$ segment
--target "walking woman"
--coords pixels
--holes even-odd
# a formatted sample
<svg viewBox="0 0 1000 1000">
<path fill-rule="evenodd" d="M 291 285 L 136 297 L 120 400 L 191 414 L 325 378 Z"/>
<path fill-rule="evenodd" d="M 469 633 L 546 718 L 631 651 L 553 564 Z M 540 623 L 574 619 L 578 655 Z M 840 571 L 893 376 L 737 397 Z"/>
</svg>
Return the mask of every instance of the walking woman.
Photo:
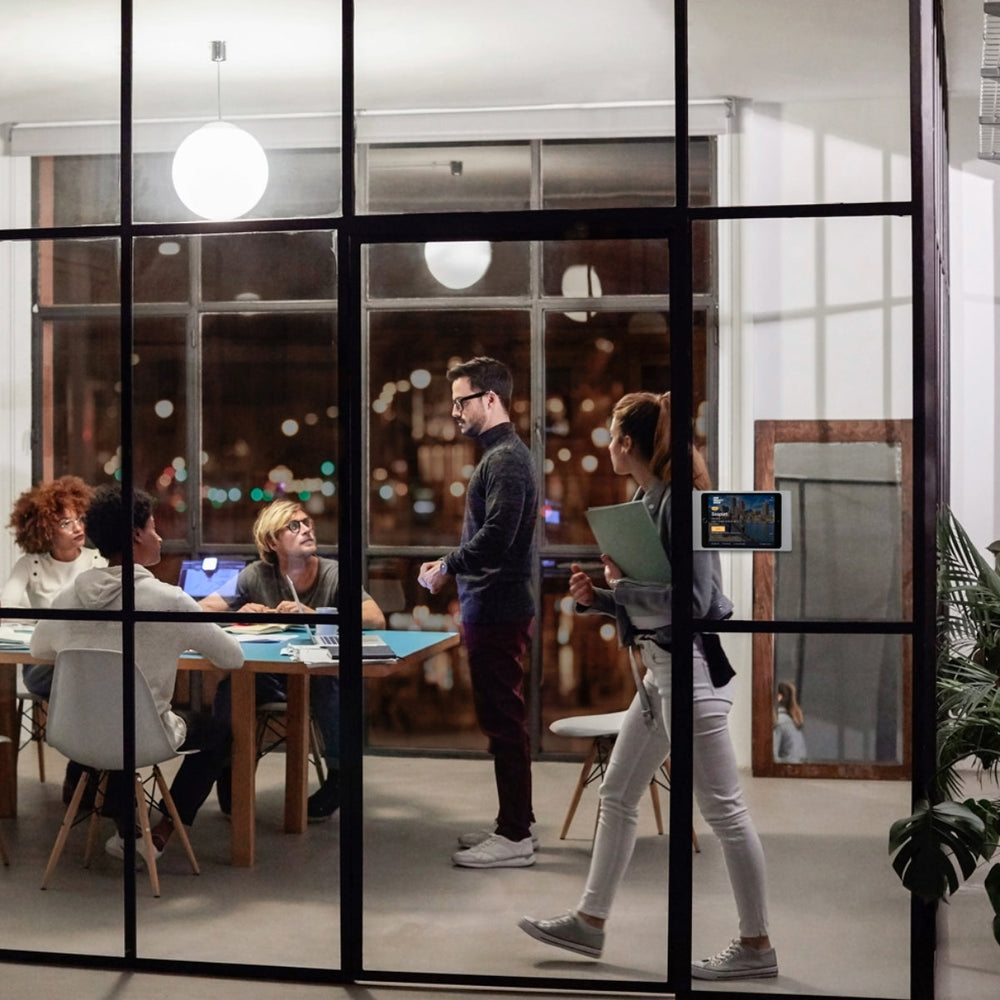
<svg viewBox="0 0 1000 1000">
<path fill-rule="evenodd" d="M 660 765 L 670 755 L 671 635 L 671 586 L 628 579 L 608 556 L 602 555 L 607 589 L 598 587 L 574 564 L 569 587 L 579 613 L 598 613 L 616 617 L 620 641 L 646 671 L 622 724 L 600 792 L 600 817 L 586 886 L 576 909 L 550 919 L 523 918 L 518 925 L 537 940 L 595 958 L 602 954 L 607 920 L 615 893 L 633 853 L 639 803 Z M 733 701 L 733 671 L 716 635 L 696 635 L 693 649 L 694 691 L 693 786 L 699 810 L 721 842 L 739 917 L 739 935 L 720 953 L 693 963 L 691 973 L 695 979 L 727 980 L 777 976 L 777 958 L 768 936 L 765 894 L 765 863 L 760 841 L 742 796 L 727 720 Z M 635 393 L 624 396 L 613 409 L 609 450 L 614 473 L 633 477 L 639 487 L 634 500 L 645 504 L 659 530 L 664 550 L 670 556 L 670 395 Z M 720 620 L 732 614 L 732 604 L 721 592 L 721 572 L 717 553 L 694 553 L 693 612 L 696 618 Z M 711 489 L 705 462 L 695 450 L 693 456 L 695 489 Z"/>
</svg>

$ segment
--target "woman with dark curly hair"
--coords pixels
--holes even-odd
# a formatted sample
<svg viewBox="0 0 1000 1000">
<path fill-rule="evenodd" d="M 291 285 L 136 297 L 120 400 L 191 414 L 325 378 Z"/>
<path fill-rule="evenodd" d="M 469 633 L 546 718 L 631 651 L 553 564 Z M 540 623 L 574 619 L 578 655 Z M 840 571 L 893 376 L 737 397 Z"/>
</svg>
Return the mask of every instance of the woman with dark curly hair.
<svg viewBox="0 0 1000 1000">
<path fill-rule="evenodd" d="M 85 547 L 84 517 L 95 491 L 78 476 L 64 476 L 53 481 L 41 483 L 21 494 L 15 503 L 8 526 L 13 531 L 16 544 L 25 554 L 14 564 L 11 575 L 0 592 L 0 605 L 4 608 L 48 608 L 57 593 L 71 582 L 83 571 L 108 564 L 95 549 Z M 48 664 L 25 667 L 24 676 L 25 684 L 32 693 L 48 698 L 52 671 Z"/>
<path fill-rule="evenodd" d="M 64 476 L 53 481 L 40 483 L 20 495 L 13 508 L 8 526 L 13 531 L 16 544 L 25 554 L 14 564 L 11 575 L 0 592 L 0 608 L 49 608 L 58 592 L 68 585 L 81 573 L 92 568 L 107 566 L 107 561 L 94 549 L 85 547 L 85 515 L 95 491 L 78 476 Z M 52 664 L 33 664 L 22 667 L 25 687 L 37 696 L 48 699 L 51 689 L 53 669 Z M 68 802 L 83 766 L 70 760 L 67 765 L 63 788 L 63 801 Z"/>
</svg>

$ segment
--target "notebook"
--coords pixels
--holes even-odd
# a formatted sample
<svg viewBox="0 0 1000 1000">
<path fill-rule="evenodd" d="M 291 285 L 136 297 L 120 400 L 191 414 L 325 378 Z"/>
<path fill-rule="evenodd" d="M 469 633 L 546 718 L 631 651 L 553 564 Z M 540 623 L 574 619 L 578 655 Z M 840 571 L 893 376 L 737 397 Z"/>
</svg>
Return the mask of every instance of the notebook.
<svg viewBox="0 0 1000 1000">
<path fill-rule="evenodd" d="M 217 592 L 224 598 L 235 596 L 237 579 L 241 571 L 246 565 L 246 560 L 208 557 L 197 560 L 186 560 L 182 562 L 177 585 L 196 601 Z"/>
</svg>

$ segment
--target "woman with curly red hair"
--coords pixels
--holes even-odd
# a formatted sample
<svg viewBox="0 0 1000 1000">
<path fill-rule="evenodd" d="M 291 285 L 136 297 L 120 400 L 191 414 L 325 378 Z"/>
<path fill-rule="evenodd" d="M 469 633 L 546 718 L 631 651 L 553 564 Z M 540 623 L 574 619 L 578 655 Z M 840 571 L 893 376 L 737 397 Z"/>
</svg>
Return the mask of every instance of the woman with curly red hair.
<svg viewBox="0 0 1000 1000">
<path fill-rule="evenodd" d="M 16 544 L 25 554 L 14 564 L 11 575 L 0 592 L 0 605 L 4 608 L 48 608 L 57 593 L 70 583 L 83 571 L 108 564 L 95 549 L 85 547 L 85 514 L 95 491 L 78 476 L 64 476 L 53 481 L 40 483 L 21 494 L 15 503 L 8 526 L 13 531 Z M 52 668 L 46 664 L 25 668 L 24 679 L 29 691 L 48 698 Z"/>
<path fill-rule="evenodd" d="M 14 565 L 10 576 L 0 592 L 0 608 L 49 608 L 56 594 L 87 569 L 107 566 L 107 561 L 95 549 L 85 547 L 85 516 L 95 490 L 77 476 L 64 476 L 52 481 L 40 483 L 20 495 L 13 508 L 8 526 L 13 531 L 16 544 L 25 553 Z M 51 688 L 53 669 L 52 664 L 32 664 L 23 667 L 23 683 L 33 694 L 48 699 Z M 72 760 L 67 766 L 62 798 L 68 803 L 82 766 Z"/>
</svg>

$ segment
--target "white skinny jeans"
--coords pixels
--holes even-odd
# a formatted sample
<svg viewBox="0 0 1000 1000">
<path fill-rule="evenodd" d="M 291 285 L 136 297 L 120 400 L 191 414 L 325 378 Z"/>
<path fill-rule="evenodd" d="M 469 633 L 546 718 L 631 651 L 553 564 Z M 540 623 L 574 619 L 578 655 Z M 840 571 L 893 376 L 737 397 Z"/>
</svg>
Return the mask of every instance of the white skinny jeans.
<svg viewBox="0 0 1000 1000">
<path fill-rule="evenodd" d="M 642 659 L 647 668 L 643 682 L 654 714 L 653 725 L 647 725 L 638 691 L 627 711 L 600 790 L 600 815 L 586 887 L 577 908 L 581 912 L 599 918 L 607 918 L 616 891 L 631 858 L 635 842 L 638 808 L 655 773 L 670 753 L 669 721 L 670 711 L 671 654 L 648 640 L 640 640 Z M 700 812 L 720 840 L 738 912 L 741 937 L 758 937 L 768 934 L 766 906 L 765 865 L 761 843 L 742 796 L 734 752 L 728 730 L 728 715 L 732 706 L 731 684 L 718 689 L 713 688 L 699 638 L 694 648 L 693 749 L 693 789 Z"/>
</svg>

